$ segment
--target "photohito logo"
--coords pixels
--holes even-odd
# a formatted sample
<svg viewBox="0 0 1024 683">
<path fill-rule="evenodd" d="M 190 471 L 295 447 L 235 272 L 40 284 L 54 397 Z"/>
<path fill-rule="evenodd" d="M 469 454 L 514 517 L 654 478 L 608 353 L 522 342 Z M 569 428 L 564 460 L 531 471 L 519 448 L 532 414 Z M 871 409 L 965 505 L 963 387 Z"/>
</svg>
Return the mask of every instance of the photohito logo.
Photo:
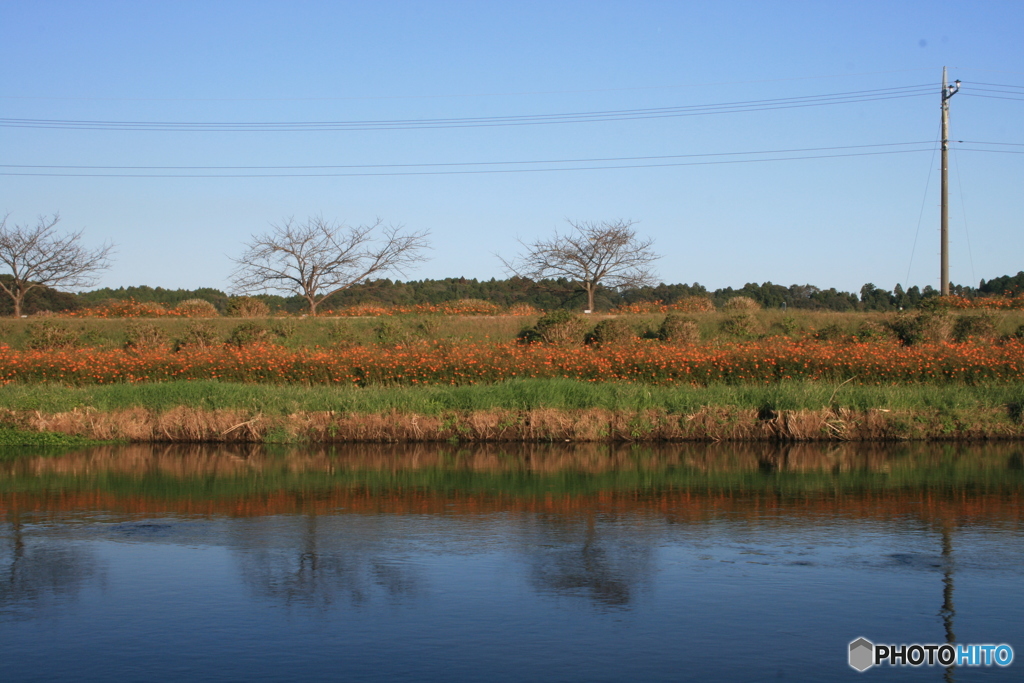
<svg viewBox="0 0 1024 683">
<path fill-rule="evenodd" d="M 849 665 L 861 673 L 871 667 L 885 663 L 891 666 L 990 666 L 1006 667 L 1012 663 L 1014 655 L 1012 647 L 1005 644 L 911 644 L 891 645 L 875 644 L 865 638 L 861 637 L 849 643 Z"/>
</svg>

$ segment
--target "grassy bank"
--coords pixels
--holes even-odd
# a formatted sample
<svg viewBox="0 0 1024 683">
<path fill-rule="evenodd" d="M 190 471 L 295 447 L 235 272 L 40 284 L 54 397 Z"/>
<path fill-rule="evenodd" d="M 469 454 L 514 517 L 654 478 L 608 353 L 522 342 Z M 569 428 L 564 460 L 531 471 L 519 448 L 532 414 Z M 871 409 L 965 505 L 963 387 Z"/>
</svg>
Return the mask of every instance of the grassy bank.
<svg viewBox="0 0 1024 683">
<path fill-rule="evenodd" d="M 56 413 L 88 408 L 104 412 L 141 408 L 160 412 L 180 407 L 202 410 L 246 410 L 267 415 L 285 416 L 298 412 L 325 412 L 367 414 L 396 412 L 435 416 L 454 411 L 521 410 L 589 410 L 629 411 L 662 410 L 668 413 L 692 413 L 703 408 L 730 406 L 739 409 L 810 410 L 829 409 L 918 411 L 922 410 L 969 411 L 1024 405 L 1024 385 L 999 383 L 972 385 L 953 384 L 937 385 L 903 384 L 884 386 L 798 381 L 759 385 L 654 385 L 580 382 L 566 379 L 538 379 L 465 386 L 345 386 L 249 384 L 205 380 L 161 383 L 70 386 L 55 384 L 9 384 L 0 393 L 0 410 Z"/>
<path fill-rule="evenodd" d="M 513 381 L 490 385 L 402 387 L 341 387 L 241 384 L 213 381 L 74 387 L 44 384 L 6 386 L 0 396 L 0 423 L 23 430 L 52 432 L 99 440 L 194 442 L 320 442 L 509 441 L 854 441 L 1024 439 L 1024 386 L 1017 384 L 860 386 L 848 383 L 783 382 L 767 385 L 652 385 L 578 382 L 554 379 Z"/>
</svg>

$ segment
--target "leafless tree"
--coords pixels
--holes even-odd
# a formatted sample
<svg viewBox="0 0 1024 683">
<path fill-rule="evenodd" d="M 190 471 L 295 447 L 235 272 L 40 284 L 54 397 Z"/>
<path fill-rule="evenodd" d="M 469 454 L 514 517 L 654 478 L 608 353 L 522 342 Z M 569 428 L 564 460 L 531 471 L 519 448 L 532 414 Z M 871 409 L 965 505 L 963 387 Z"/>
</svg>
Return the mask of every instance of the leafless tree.
<svg viewBox="0 0 1024 683">
<path fill-rule="evenodd" d="M 642 286 L 656 282 L 649 265 L 660 257 L 651 250 L 654 240 L 638 238 L 632 227 L 636 222 L 627 220 L 592 222 L 575 222 L 570 220 L 571 231 L 529 243 L 520 241 L 526 251 L 510 261 L 499 256 L 510 274 L 535 280 L 550 278 L 563 278 L 579 283 L 587 294 L 589 311 L 593 311 L 595 291 L 599 285 L 616 288 Z"/>
<path fill-rule="evenodd" d="M 4 264 L 10 275 L 6 277 L 0 277 L 0 289 L 12 299 L 15 317 L 20 317 L 25 296 L 31 290 L 41 287 L 81 287 L 95 284 L 97 272 L 109 268 L 113 245 L 108 243 L 94 249 L 89 249 L 80 244 L 82 231 L 61 235 L 56 234 L 55 228 L 60 219 L 57 213 L 50 218 L 40 217 L 35 225 L 7 225 L 9 216 L 5 216 L 0 223 L 0 263 Z"/>
<path fill-rule="evenodd" d="M 273 226 L 269 233 L 252 237 L 244 254 L 234 261 L 236 265 L 232 278 L 235 288 L 244 293 L 275 291 L 303 296 L 308 303 L 311 316 L 316 314 L 317 306 L 333 294 L 387 271 L 403 272 L 403 268 L 424 260 L 422 251 L 428 247 L 428 231 L 406 232 L 399 226 L 384 225 L 380 219 L 371 225 L 353 227 L 325 220 L 321 217 L 310 217 L 305 223 L 297 224 L 293 218 Z"/>
</svg>

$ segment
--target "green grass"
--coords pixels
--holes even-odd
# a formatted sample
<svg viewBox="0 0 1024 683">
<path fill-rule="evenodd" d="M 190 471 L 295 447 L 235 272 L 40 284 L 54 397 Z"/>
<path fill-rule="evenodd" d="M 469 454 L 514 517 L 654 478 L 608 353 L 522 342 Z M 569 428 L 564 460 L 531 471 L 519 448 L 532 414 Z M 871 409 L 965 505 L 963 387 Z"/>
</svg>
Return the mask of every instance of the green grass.
<svg viewBox="0 0 1024 683">
<path fill-rule="evenodd" d="M 342 387 L 240 384 L 215 381 L 202 381 L 74 387 L 41 384 L 7 385 L 0 394 L 0 409 L 63 412 L 86 407 L 107 411 L 141 407 L 161 411 L 180 406 L 202 409 L 243 409 L 281 416 L 300 411 L 330 411 L 365 414 L 394 411 L 436 416 L 447 412 L 496 409 L 523 410 L 547 408 L 567 410 L 599 408 L 621 411 L 658 409 L 686 415 L 707 406 L 770 407 L 776 410 L 822 409 L 831 405 L 853 409 L 928 410 L 963 411 L 1018 406 L 1024 405 L 1024 386 L 999 384 L 933 386 L 917 385 L 863 386 L 808 382 L 786 382 L 769 385 L 654 386 L 612 383 L 587 383 L 553 378 L 549 380 L 520 380 L 491 385 L 400 387 Z"/>
<path fill-rule="evenodd" d="M 66 434 L 49 432 L 34 432 L 0 426 L 0 460 L 14 456 L 16 453 L 6 450 L 9 447 L 41 447 L 65 450 L 69 448 L 79 448 L 103 444 L 103 442 Z"/>
</svg>

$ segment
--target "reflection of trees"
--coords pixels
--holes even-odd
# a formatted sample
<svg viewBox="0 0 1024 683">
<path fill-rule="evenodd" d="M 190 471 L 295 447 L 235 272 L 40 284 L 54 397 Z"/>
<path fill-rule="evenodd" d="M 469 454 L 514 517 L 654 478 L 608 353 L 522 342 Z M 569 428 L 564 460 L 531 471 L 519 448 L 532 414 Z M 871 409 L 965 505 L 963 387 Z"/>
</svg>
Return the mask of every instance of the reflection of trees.
<svg viewBox="0 0 1024 683">
<path fill-rule="evenodd" d="M 393 599 L 413 596 L 418 590 L 421 580 L 410 568 L 386 561 L 395 554 L 385 546 L 383 535 L 366 533 L 366 529 L 339 527 L 352 520 L 344 518 L 321 518 L 314 514 L 300 517 L 284 518 L 277 517 L 265 518 L 245 526 L 234 543 L 244 582 L 259 596 L 284 604 L 324 608 L 343 601 L 356 605 L 365 601 L 378 591 Z"/>
<path fill-rule="evenodd" d="M 56 601 L 73 599 L 97 573 L 97 563 L 94 557 L 80 546 L 62 539 L 53 542 L 26 536 L 20 514 L 14 513 L 0 527 L 0 615 L 9 614 L 28 617 Z"/>
<path fill-rule="evenodd" d="M 628 607 L 638 585 L 644 582 L 653 572 L 652 544 L 650 539 L 638 538 L 634 533 L 640 529 L 628 529 L 598 521 L 592 512 L 583 519 L 567 519 L 563 517 L 539 517 L 537 526 L 527 532 L 528 538 L 527 557 L 531 567 L 531 583 L 542 592 L 553 592 L 560 595 L 585 597 L 603 607 Z"/>
</svg>

